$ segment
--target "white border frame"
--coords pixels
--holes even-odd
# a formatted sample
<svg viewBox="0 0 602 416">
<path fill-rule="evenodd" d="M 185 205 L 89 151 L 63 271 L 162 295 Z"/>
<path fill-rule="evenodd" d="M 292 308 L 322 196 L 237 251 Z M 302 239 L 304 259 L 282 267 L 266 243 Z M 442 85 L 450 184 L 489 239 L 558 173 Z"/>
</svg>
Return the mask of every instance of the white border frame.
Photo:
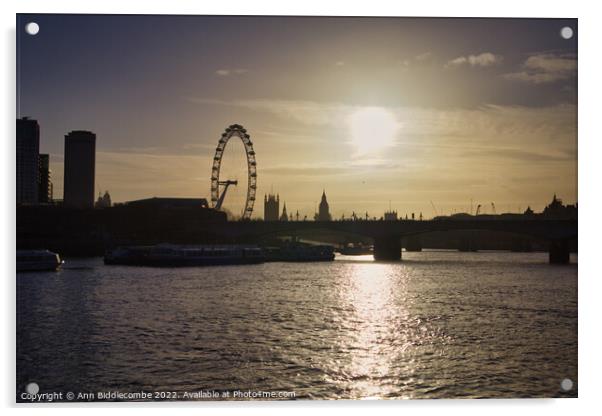
<svg viewBox="0 0 602 416">
<path fill-rule="evenodd" d="M 206 413 L 217 414 L 246 413 L 259 415 L 280 413 L 305 414 L 309 411 L 323 413 L 339 410 L 352 414 L 362 414 L 370 410 L 386 413 L 417 413 L 421 415 L 478 414 L 505 415 L 510 412 L 530 412 L 564 416 L 574 412 L 587 412 L 598 407 L 596 402 L 600 371 L 600 297 L 602 293 L 600 264 L 595 257 L 600 245 L 599 220 L 602 203 L 597 178 L 602 178 L 601 164 L 598 159 L 602 153 L 599 119 L 601 90 L 600 71 L 602 64 L 600 57 L 601 17 L 594 1 L 557 1 L 535 2 L 507 0 L 494 3 L 473 0 L 401 2 L 374 0 L 359 3 L 310 0 L 299 2 L 283 2 L 266 0 L 217 2 L 200 2 L 180 0 L 150 0 L 126 3 L 122 0 L 83 1 L 69 0 L 22 0 L 17 4 L 1 3 L 2 11 L 1 17 L 4 31 L 2 77 L 4 95 L 1 114 L 4 128 L 1 177 L 3 201 L 1 205 L 3 238 L 0 253 L 3 268 L 3 317 L 5 336 L 0 344 L 3 373 L 0 388 L 2 403 L 11 413 L 19 408 L 27 413 L 36 409 L 46 414 L 82 413 L 81 404 L 15 405 L 15 294 L 14 271 L 15 223 L 15 144 L 15 62 L 15 13 L 108 13 L 131 14 L 217 14 L 344 15 L 474 17 L 560 17 L 579 18 L 579 119 L 579 240 L 579 399 L 448 400 L 383 401 L 375 402 L 335 401 L 270 402 L 133 403 L 98 403 L 86 405 L 86 412 L 104 415 L 108 409 L 119 414 L 134 411 L 161 415 L 174 406 L 180 411 L 192 414 Z"/>
</svg>

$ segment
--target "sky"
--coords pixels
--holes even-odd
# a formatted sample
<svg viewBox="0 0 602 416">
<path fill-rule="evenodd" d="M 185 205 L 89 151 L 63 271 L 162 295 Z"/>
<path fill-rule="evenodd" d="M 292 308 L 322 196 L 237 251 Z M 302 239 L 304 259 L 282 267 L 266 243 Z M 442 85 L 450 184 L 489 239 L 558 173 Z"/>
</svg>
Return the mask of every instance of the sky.
<svg viewBox="0 0 602 416">
<path fill-rule="evenodd" d="M 289 211 L 312 217 L 324 189 L 334 218 L 356 214 L 380 217 L 390 207 L 404 216 L 413 212 L 424 217 L 470 211 L 480 204 L 483 212 L 516 212 L 527 209 L 542 210 L 555 193 L 569 204 L 577 201 L 577 19 L 483 19 L 302 17 L 74 15 L 22 15 L 17 16 L 17 117 L 30 116 L 40 123 L 40 152 L 50 154 L 55 198 L 62 198 L 64 137 L 70 130 L 91 130 L 97 134 L 96 193 L 108 190 L 115 202 L 158 196 L 210 198 L 211 161 L 221 134 L 229 124 L 242 124 L 251 136 L 257 159 L 258 194 L 253 217 L 263 218 L 263 194 L 277 192 Z M 229 189 L 223 205 L 233 213 L 241 212 L 246 196 L 246 161 L 242 142 L 230 140 L 223 159 L 220 179 L 238 179 L 239 185 Z M 38 23 L 41 31 L 33 37 L 23 30 L 28 21 Z M 561 28 L 572 27 L 573 38 L 562 38 Z"/>
</svg>

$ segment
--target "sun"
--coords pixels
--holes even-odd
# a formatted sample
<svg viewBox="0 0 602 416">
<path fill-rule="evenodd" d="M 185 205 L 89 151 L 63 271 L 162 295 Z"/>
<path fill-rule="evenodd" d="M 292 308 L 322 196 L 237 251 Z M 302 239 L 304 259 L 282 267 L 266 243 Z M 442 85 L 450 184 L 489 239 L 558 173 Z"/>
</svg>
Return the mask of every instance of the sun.
<svg viewBox="0 0 602 416">
<path fill-rule="evenodd" d="M 366 107 L 357 110 L 350 115 L 349 120 L 349 124 L 351 135 L 351 144 L 355 147 L 356 153 L 362 155 L 372 153 L 376 153 L 394 144 L 397 132 L 400 126 L 393 114 L 385 109 L 380 107 Z"/>
</svg>

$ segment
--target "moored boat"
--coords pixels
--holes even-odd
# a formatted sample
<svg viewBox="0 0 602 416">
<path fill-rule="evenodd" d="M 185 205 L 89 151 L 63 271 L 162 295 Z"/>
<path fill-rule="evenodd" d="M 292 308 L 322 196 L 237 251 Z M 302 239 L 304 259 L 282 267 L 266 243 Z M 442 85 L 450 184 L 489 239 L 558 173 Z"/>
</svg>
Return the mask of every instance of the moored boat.
<svg viewBox="0 0 602 416">
<path fill-rule="evenodd" d="M 30 271 L 56 271 L 61 266 L 63 262 L 58 254 L 47 250 L 17 250 L 16 255 L 16 268 L 17 272 Z"/>
<path fill-rule="evenodd" d="M 104 259 L 105 264 L 112 265 L 128 265 L 162 267 L 184 267 L 218 265 L 256 264 L 264 262 L 265 258 L 262 249 L 256 246 L 226 245 L 185 246 L 166 244 L 151 246 L 141 246 L 119 247 L 106 253 Z"/>
<path fill-rule="evenodd" d="M 360 243 L 356 244 L 352 243 L 349 243 L 342 247 L 338 250 L 340 254 L 353 256 L 356 255 L 362 255 L 373 254 L 373 247 L 368 245 L 364 245 Z"/>
<path fill-rule="evenodd" d="M 300 262 L 334 261 L 335 256 L 333 247 L 328 245 L 320 245 L 298 244 L 293 243 L 279 247 L 270 247 L 265 249 L 266 257 L 266 261 Z"/>
</svg>

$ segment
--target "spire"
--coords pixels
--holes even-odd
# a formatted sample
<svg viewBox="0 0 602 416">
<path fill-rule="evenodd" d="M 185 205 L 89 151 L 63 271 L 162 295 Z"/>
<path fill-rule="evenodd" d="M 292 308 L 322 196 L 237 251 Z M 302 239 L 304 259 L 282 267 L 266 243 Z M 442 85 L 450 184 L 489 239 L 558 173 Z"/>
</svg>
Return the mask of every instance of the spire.
<svg viewBox="0 0 602 416">
<path fill-rule="evenodd" d="M 317 219 L 321 221 L 329 221 L 331 220 L 331 216 L 329 212 L 329 205 L 326 198 L 325 190 L 323 190 L 323 192 L 319 206 L 319 210 L 317 214 Z"/>
<path fill-rule="evenodd" d="M 280 218 L 281 221 L 288 221 L 288 217 L 286 207 L 286 203 L 284 202 L 282 214 Z"/>
</svg>

